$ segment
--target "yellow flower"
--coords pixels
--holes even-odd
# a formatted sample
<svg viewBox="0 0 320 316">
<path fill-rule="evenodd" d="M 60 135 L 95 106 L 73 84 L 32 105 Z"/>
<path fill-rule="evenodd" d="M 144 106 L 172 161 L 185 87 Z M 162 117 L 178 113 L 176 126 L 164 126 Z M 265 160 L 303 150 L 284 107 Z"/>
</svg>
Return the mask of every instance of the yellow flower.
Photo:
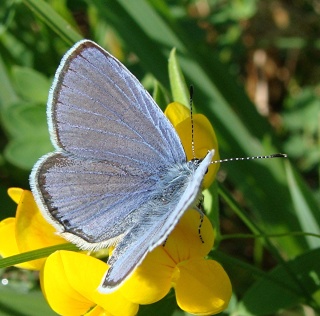
<svg viewBox="0 0 320 316">
<path fill-rule="evenodd" d="M 123 315 L 129 316 L 134 315 L 138 312 L 139 305 L 131 302 L 125 298 L 119 290 L 108 294 L 100 294 L 97 289 L 108 267 L 108 265 L 102 261 L 82 253 L 60 250 L 50 255 L 47 259 L 41 271 L 40 278 L 42 290 L 49 304 L 54 311 L 61 315 L 75 316 L 82 315 L 97 315 L 101 316 L 116 315 L 122 316 Z"/>
<path fill-rule="evenodd" d="M 42 290 L 52 309 L 60 315 L 87 315 L 91 316 L 116 315 L 134 315 L 138 312 L 139 304 L 150 304 L 160 300 L 174 287 L 177 303 L 181 309 L 196 315 L 210 315 L 218 313 L 226 308 L 230 299 L 232 291 L 231 284 L 227 274 L 217 261 L 204 259 L 212 248 L 214 241 L 214 232 L 211 224 L 207 217 L 202 218 L 196 210 L 188 210 L 181 219 L 164 244 L 151 251 L 142 263 L 119 289 L 109 294 L 100 294 L 97 289 L 108 267 L 106 263 L 86 254 L 69 251 L 57 251 L 45 259 L 34 260 L 18 266 L 30 269 L 41 269 L 40 278 Z M 65 242 L 65 240 L 55 235 L 55 230 L 41 215 L 30 191 L 15 188 L 9 190 L 9 194 L 18 205 L 16 218 L 9 218 L 0 222 L 0 240 L 5 240 L 10 242 L 0 243 L 0 254 L 4 257 Z M 214 161 L 219 159 L 217 140 L 213 129 L 206 117 L 196 113 L 193 118 L 194 144 L 196 157 L 193 157 L 191 146 L 191 128 L 190 113 L 188 109 L 182 105 L 175 102 L 168 106 L 165 113 L 172 123 L 179 135 L 188 159 L 205 157 L 209 149 L 215 149 Z M 215 164 L 210 166 L 203 183 L 204 188 L 209 187 L 216 175 L 219 165 Z"/>
<path fill-rule="evenodd" d="M 232 289 L 230 281 L 228 276 L 220 264 L 213 260 L 207 260 L 204 258 L 213 247 L 214 235 L 213 229 L 211 224 L 207 217 L 204 217 L 202 225 L 200 222 L 200 214 L 194 210 L 190 210 L 184 215 L 166 241 L 165 245 L 158 247 L 151 252 L 147 256 L 140 266 L 136 269 L 132 275 L 119 289 L 127 299 L 138 304 L 150 304 L 160 300 L 168 293 L 172 286 L 175 290 L 177 302 L 181 309 L 193 314 L 200 315 L 210 315 L 218 313 L 226 308 L 231 297 Z"/>
<path fill-rule="evenodd" d="M 220 264 L 213 260 L 208 260 L 204 258 L 213 247 L 214 239 L 214 232 L 211 224 L 206 216 L 201 224 L 200 215 L 196 210 L 188 210 L 181 219 L 163 246 L 158 247 L 148 254 L 140 266 L 136 269 L 131 277 L 119 289 L 127 299 L 140 304 L 150 304 L 160 300 L 168 293 L 172 286 L 175 290 L 177 303 L 181 309 L 192 314 L 201 315 L 210 315 L 219 313 L 227 307 L 232 293 L 232 287 L 228 276 Z M 192 145 L 190 111 L 181 104 L 174 102 L 167 107 L 165 113 L 175 128 L 180 138 L 188 159 L 203 158 L 211 148 L 216 150 L 213 160 L 219 160 L 218 143 L 213 129 L 209 121 L 204 115 L 198 114 L 193 115 L 193 126 L 195 157 L 193 156 Z M 204 180 L 203 187 L 208 188 L 214 180 L 219 164 L 212 164 Z"/>
<path fill-rule="evenodd" d="M 10 188 L 8 191 L 9 196 L 18 204 L 15 218 L 7 218 L 0 222 L 0 254 L 3 258 L 41 248 L 55 245 L 63 243 L 66 243 L 66 240 L 56 235 L 55 230 L 43 217 L 38 208 L 30 191 L 17 188 Z M 16 265 L 20 268 L 35 270 L 40 270 L 46 258 L 43 258 Z"/>
<path fill-rule="evenodd" d="M 195 153 L 196 157 L 193 157 L 192 146 L 192 129 L 190 115 L 190 110 L 185 106 L 177 102 L 173 102 L 168 105 L 164 113 L 173 125 L 179 136 L 188 160 L 195 158 L 204 158 L 208 152 L 208 150 L 214 149 L 215 153 L 213 157 L 213 161 L 219 160 L 218 142 L 213 128 L 209 120 L 203 114 L 193 114 L 193 129 Z M 208 172 L 205 176 L 203 184 L 204 189 L 208 188 L 214 180 L 219 167 L 219 163 L 210 165 Z"/>
<path fill-rule="evenodd" d="M 110 295 L 100 294 L 97 289 L 105 273 L 108 268 L 107 264 L 97 259 L 84 254 L 70 251 L 58 251 L 46 258 L 34 260 L 17 265 L 20 268 L 35 270 L 41 270 L 40 279 L 43 292 L 53 310 L 63 315 L 82 315 L 88 312 L 86 315 L 94 316 L 123 315 L 135 315 L 138 310 L 138 305 L 129 301 L 116 291 Z M 55 230 L 43 217 L 38 208 L 30 191 L 17 188 L 10 188 L 7 193 L 18 205 L 15 218 L 8 218 L 0 222 L 0 256 L 6 257 L 41 248 L 59 244 L 66 243 L 66 240 L 56 235 Z"/>
</svg>

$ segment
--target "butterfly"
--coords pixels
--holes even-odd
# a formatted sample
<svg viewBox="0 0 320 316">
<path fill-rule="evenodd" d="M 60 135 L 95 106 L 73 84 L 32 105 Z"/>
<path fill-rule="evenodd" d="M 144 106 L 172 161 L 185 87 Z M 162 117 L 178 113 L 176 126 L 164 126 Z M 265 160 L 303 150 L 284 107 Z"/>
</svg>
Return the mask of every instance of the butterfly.
<svg viewBox="0 0 320 316">
<path fill-rule="evenodd" d="M 188 161 L 180 140 L 174 128 L 150 95 L 124 65 L 98 45 L 90 40 L 82 40 L 74 45 L 64 56 L 57 70 L 49 95 L 47 109 L 47 117 L 51 141 L 56 150 L 40 158 L 33 168 L 30 177 L 30 184 L 37 203 L 43 215 L 56 229 L 61 236 L 83 249 L 94 250 L 115 245 L 115 249 L 107 261 L 110 266 L 101 283 L 99 290 L 105 293 L 113 290 L 123 283 L 151 250 L 164 243 L 170 233 L 186 210 L 192 208 L 196 209 L 201 193 L 201 184 L 213 157 L 214 150 L 209 151 L 205 157 Z"/>
</svg>

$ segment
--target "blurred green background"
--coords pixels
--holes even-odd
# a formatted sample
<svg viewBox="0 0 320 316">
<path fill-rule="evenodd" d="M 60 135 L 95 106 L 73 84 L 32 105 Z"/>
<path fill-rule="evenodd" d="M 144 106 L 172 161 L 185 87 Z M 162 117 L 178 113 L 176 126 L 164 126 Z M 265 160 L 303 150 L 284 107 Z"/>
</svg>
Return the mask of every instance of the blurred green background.
<svg viewBox="0 0 320 316">
<path fill-rule="evenodd" d="M 215 128 L 222 158 L 261 155 L 284 151 L 290 158 L 230 163 L 221 165 L 217 183 L 207 194 L 206 206 L 217 231 L 216 247 L 211 256 L 223 264 L 231 278 L 234 294 L 226 315 L 316 315 L 320 310 L 320 194 L 319 189 L 320 127 L 320 2 L 316 0 L 279 1 L 247 0 L 210 0 L 178 1 L 144 0 L 76 0 L 26 0 L 16 1 L 2 0 L 0 4 L 0 177 L 1 219 L 15 215 L 15 205 L 7 196 L 6 190 L 13 186 L 29 188 L 28 176 L 33 165 L 40 156 L 52 150 L 46 123 L 46 100 L 53 76 L 62 56 L 81 37 L 94 40 L 123 62 L 154 96 L 163 109 L 168 102 L 179 99 L 179 85 L 173 86 L 174 79 L 169 80 L 168 60 L 171 49 L 176 47 L 176 56 L 188 85 L 193 83 L 195 111 L 205 114 Z M 2 284 L 9 280 L 7 285 L 0 285 L 0 315 L 53 315 L 40 295 L 37 274 L 8 268 L 0 270 Z M 171 295 L 156 304 L 140 308 L 139 315 L 184 315 L 176 307 Z"/>
</svg>

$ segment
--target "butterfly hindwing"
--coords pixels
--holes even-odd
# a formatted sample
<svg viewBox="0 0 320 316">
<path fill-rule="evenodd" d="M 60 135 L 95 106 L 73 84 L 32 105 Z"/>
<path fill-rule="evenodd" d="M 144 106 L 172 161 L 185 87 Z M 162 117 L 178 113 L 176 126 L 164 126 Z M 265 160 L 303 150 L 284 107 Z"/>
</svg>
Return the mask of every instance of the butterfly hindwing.
<svg viewBox="0 0 320 316">
<path fill-rule="evenodd" d="M 124 233 L 126 229 L 124 220 L 128 213 L 145 203 L 149 199 L 150 187 L 154 187 L 155 181 L 146 174 L 129 166 L 125 167 L 120 166 L 116 163 L 112 164 L 106 162 L 70 157 L 62 153 L 55 153 L 45 156 L 35 167 L 36 172 L 33 176 L 36 180 L 33 188 L 40 200 L 45 217 L 52 223 L 63 236 L 86 249 L 100 248 L 110 244 L 110 240 Z"/>
</svg>

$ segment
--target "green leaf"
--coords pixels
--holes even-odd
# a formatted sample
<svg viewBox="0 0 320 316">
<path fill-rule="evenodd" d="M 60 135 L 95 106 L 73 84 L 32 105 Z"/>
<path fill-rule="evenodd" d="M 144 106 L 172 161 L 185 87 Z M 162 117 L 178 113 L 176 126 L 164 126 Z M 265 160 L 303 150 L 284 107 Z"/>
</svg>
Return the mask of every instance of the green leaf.
<svg viewBox="0 0 320 316">
<path fill-rule="evenodd" d="M 47 135 L 38 134 L 40 135 L 28 135 L 11 140 L 5 149 L 4 153 L 5 157 L 9 162 L 18 167 L 26 170 L 30 170 L 39 158 L 45 154 L 54 150 L 51 144 Z"/>
<path fill-rule="evenodd" d="M 13 69 L 12 73 L 17 86 L 17 91 L 22 98 L 27 101 L 30 101 L 35 103 L 39 103 L 46 104 L 51 83 L 51 81 L 42 74 L 30 68 L 25 67 L 21 67 L 15 66 Z"/>
<path fill-rule="evenodd" d="M 7 286 L 0 285 L 0 315 L 3 316 L 41 316 L 45 315 L 48 316 L 52 316 L 57 315 L 49 306 L 40 290 L 35 290 L 27 293 L 14 291 Z"/>
<path fill-rule="evenodd" d="M 237 309 L 237 313 L 244 316 L 255 315 L 254 316 L 275 314 L 279 310 L 297 305 L 307 297 L 311 298 L 313 294 L 316 295 L 320 287 L 320 249 L 315 249 L 304 254 L 291 261 L 287 262 L 289 267 L 297 276 L 304 286 L 304 293 L 300 293 L 291 279 L 287 277 L 287 273 L 283 266 L 278 267 L 271 271 L 266 277 L 259 280 L 245 293 Z"/>
<path fill-rule="evenodd" d="M 301 227 L 303 231 L 312 233 L 316 234 L 320 234 L 320 218 L 319 205 L 312 194 L 310 194 L 304 184 L 293 169 L 290 163 L 286 161 L 286 165 L 285 163 L 287 173 L 288 183 L 294 207 L 293 211 L 299 220 Z M 317 248 L 320 246 L 320 242 L 318 239 L 311 237 L 305 237 L 311 249 L 312 248 Z"/>
<path fill-rule="evenodd" d="M 19 99 L 15 91 L 11 81 L 8 75 L 7 70 L 5 67 L 4 62 L 0 54 L 0 83 L 1 81 L 0 88 L 0 109 L 1 111 L 7 108 L 8 107 L 13 103 L 18 101 Z"/>
<path fill-rule="evenodd" d="M 166 106 L 170 103 L 169 99 L 168 94 L 165 90 L 163 86 L 156 80 L 154 86 L 153 94 L 153 98 L 162 110 L 165 110 Z"/>
<path fill-rule="evenodd" d="M 7 131 L 12 138 L 18 137 L 22 137 L 26 135 L 34 135 L 39 133 L 48 135 L 48 130 L 46 120 L 46 109 L 44 105 L 36 105 L 32 103 L 21 102 L 13 104 L 5 111 L 3 111 L 3 120 L 8 123 Z"/>
<path fill-rule="evenodd" d="M 182 104 L 189 108 L 190 104 L 190 96 L 188 88 L 180 66 L 176 55 L 176 49 L 173 49 L 170 53 L 168 66 L 169 72 L 169 77 L 172 95 L 173 95 L 173 100 Z"/>
<path fill-rule="evenodd" d="M 24 3 L 40 18 L 53 30 L 62 38 L 69 44 L 71 45 L 83 38 L 80 34 L 73 30 L 72 26 L 60 16 L 57 12 L 53 10 L 51 6 L 42 0 L 23 0 Z"/>
<path fill-rule="evenodd" d="M 8 123 L 6 127 L 11 138 L 4 151 L 4 155 L 7 160 L 14 165 L 26 170 L 30 170 L 36 161 L 43 155 L 53 150 L 53 147 L 50 141 L 48 129 L 46 122 L 46 110 L 44 106 L 40 106 L 22 103 L 23 104 L 14 104 L 3 113 L 3 120 Z"/>
</svg>

